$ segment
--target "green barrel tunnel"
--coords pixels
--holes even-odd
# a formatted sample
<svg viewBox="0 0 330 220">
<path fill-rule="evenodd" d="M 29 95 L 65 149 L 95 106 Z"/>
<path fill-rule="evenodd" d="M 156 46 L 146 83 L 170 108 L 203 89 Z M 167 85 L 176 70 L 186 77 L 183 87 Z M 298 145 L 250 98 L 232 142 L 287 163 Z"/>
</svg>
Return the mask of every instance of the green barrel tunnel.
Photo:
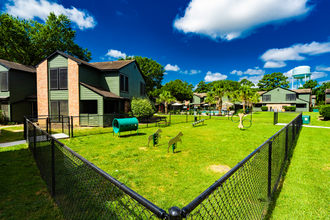
<svg viewBox="0 0 330 220">
<path fill-rule="evenodd" d="M 112 124 L 114 133 L 121 133 L 119 132 L 127 131 L 138 130 L 138 122 L 137 118 L 133 117 L 134 118 L 122 118 L 118 119 L 116 118 L 114 119 Z"/>
</svg>

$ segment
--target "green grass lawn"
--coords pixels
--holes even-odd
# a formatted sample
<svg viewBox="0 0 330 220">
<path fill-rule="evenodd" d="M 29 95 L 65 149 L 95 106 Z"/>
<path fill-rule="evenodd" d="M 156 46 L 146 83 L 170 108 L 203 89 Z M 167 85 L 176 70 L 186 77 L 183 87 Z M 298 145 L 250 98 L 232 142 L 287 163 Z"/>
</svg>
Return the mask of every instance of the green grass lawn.
<svg viewBox="0 0 330 220">
<path fill-rule="evenodd" d="M 283 184 L 278 198 L 276 201 L 276 205 L 270 219 L 330 219 L 330 189 L 329 185 L 330 181 L 330 130 L 328 129 L 303 127 L 301 132 L 288 170 L 285 176 L 285 180 Z"/>
<path fill-rule="evenodd" d="M 0 147 L 0 219 L 63 219 L 59 209 L 51 198 L 45 185 L 38 171 L 38 169 L 32 156 L 26 144 L 9 147 Z"/>
<path fill-rule="evenodd" d="M 16 127 L 9 126 L 5 126 L 1 128 L 0 127 L 1 132 L 0 137 L 0 143 L 4 143 L 9 142 L 22 140 L 24 139 L 23 130 L 24 129 L 23 126 L 14 126 Z"/>
<path fill-rule="evenodd" d="M 310 125 L 317 126 L 319 126 L 330 127 L 330 120 L 320 120 L 319 118 L 320 116 L 318 112 L 303 112 L 303 115 L 310 115 Z M 278 118 L 278 122 L 281 123 L 289 123 L 292 119 L 292 115 L 296 115 L 300 113 L 298 112 L 289 113 L 285 112 L 280 112 Z"/>
<path fill-rule="evenodd" d="M 155 132 L 159 128 L 155 127 L 139 129 L 139 136 L 134 132 L 123 132 L 119 139 L 118 134 L 106 133 L 100 134 L 99 128 L 93 129 L 80 129 L 74 133 L 79 132 L 79 137 L 61 141 L 84 157 L 158 206 L 166 210 L 172 206 L 184 207 L 223 175 L 225 173 L 218 173 L 210 169 L 210 165 L 226 165 L 232 168 L 266 140 L 277 132 L 281 127 L 273 125 L 273 113 L 256 112 L 253 116 L 253 124 L 251 128 L 243 130 L 237 128 L 238 124 L 223 117 L 216 117 L 210 120 L 206 120 L 204 126 L 192 127 L 191 123 L 183 123 L 173 124 L 168 127 L 162 127 L 162 136 L 159 145 L 147 147 L 148 136 Z M 167 153 L 167 142 L 178 133 L 183 132 L 183 144 L 179 143 L 176 153 Z M 175 116 L 176 120 L 180 121 L 179 117 L 186 116 Z M 291 121 L 296 115 L 291 114 Z"/>
</svg>

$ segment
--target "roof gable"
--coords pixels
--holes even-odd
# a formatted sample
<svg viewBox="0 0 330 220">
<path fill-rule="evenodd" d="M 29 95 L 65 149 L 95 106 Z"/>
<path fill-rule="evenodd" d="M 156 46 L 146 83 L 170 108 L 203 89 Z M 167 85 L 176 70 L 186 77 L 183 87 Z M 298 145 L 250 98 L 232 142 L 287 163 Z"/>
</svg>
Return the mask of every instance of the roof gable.
<svg viewBox="0 0 330 220">
<path fill-rule="evenodd" d="M 102 71 L 117 71 L 124 67 L 133 62 L 135 62 L 135 60 L 121 60 L 119 61 L 114 61 L 104 62 L 100 62 L 90 63 L 90 65 L 95 66 L 93 67 L 97 68 Z"/>
<path fill-rule="evenodd" d="M 279 89 L 293 93 L 297 93 L 296 92 L 285 88 L 280 87 L 276 87 L 276 88 L 269 90 L 261 94 L 262 95 L 267 95 L 267 93 L 269 93 L 275 90 L 279 90 Z"/>
<path fill-rule="evenodd" d="M 32 73 L 36 73 L 36 68 L 31 66 L 27 66 L 22 64 L 17 63 L 6 60 L 0 59 L 0 65 L 1 65 L 8 69 L 8 70 L 13 69 L 22 71 Z"/>
</svg>

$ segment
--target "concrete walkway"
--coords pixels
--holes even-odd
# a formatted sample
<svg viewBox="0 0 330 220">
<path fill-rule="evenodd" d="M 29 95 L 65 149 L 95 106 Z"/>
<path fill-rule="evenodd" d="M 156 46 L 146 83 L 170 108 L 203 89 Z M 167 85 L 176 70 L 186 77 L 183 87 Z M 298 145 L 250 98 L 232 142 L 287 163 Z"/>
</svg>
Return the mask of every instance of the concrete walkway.
<svg viewBox="0 0 330 220">
<path fill-rule="evenodd" d="M 307 125 L 301 125 L 304 127 L 321 128 L 330 129 L 330 127 L 317 126 Z M 277 123 L 276 125 L 284 126 L 288 124 L 286 123 Z"/>
<path fill-rule="evenodd" d="M 4 143 L 0 143 L 0 147 L 6 147 L 13 146 L 21 144 L 26 144 L 26 140 L 22 140 L 18 141 Z M 51 135 L 53 137 L 57 139 L 62 139 L 69 138 L 69 136 L 63 133 L 60 133 Z M 46 136 L 44 135 L 42 136 L 37 136 L 37 140 L 42 141 L 41 139 L 47 140 Z"/>
</svg>

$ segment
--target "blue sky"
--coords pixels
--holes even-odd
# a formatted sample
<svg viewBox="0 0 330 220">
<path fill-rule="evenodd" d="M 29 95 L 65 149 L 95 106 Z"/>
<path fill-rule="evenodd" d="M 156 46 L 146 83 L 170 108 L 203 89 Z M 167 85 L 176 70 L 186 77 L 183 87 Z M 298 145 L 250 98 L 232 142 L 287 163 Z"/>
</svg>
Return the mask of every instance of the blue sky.
<svg viewBox="0 0 330 220">
<path fill-rule="evenodd" d="M 166 1 L 144 0 L 110 0 L 106 1 L 84 0 L 49 1 L 45 0 L 0 0 L 1 11 L 26 19 L 35 19 L 42 22 L 50 12 L 67 15 L 73 22 L 77 35 L 76 43 L 92 52 L 92 62 L 115 60 L 119 57 L 135 55 L 152 58 L 164 66 L 167 71 L 162 84 L 175 79 L 181 79 L 196 85 L 202 80 L 209 82 L 222 79 L 239 80 L 246 78 L 256 83 L 266 74 L 274 72 L 281 72 L 290 77 L 294 67 L 307 65 L 311 67 L 312 77 L 320 83 L 330 80 L 330 0 L 324 0 L 184 0 Z"/>
</svg>

